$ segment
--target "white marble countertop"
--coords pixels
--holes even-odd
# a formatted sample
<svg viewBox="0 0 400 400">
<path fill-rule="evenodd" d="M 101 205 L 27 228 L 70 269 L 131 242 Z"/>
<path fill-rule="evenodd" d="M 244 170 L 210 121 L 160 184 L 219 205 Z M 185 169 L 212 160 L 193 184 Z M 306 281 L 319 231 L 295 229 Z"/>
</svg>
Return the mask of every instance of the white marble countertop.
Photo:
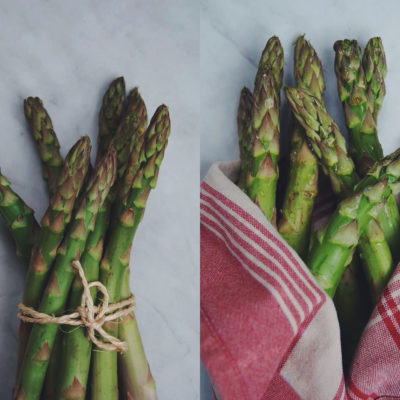
<svg viewBox="0 0 400 400">
<path fill-rule="evenodd" d="M 198 4 L 182 0 L 170 2 L 154 1 L 39 1 L 33 2 L 0 0 L 0 125 L 0 164 L 2 171 L 12 181 L 14 189 L 35 209 L 37 218 L 41 217 L 48 203 L 46 189 L 41 177 L 40 163 L 23 116 L 23 98 L 33 95 L 41 97 L 51 116 L 65 155 L 72 144 L 84 133 L 92 138 L 95 153 L 97 130 L 97 114 L 103 93 L 111 80 L 120 75 L 125 77 L 128 89 L 138 85 L 151 116 L 160 103 L 169 105 L 172 130 L 156 189 L 151 193 L 144 219 L 135 238 L 131 261 L 132 270 L 131 283 L 137 302 L 137 317 L 146 351 L 157 385 L 160 399 L 183 400 L 199 398 L 198 391 L 199 368 L 198 359 L 198 187 L 199 165 L 197 151 L 199 145 L 197 132 L 199 115 L 198 50 Z M 10 398 L 15 372 L 17 336 L 16 308 L 23 287 L 24 269 L 17 260 L 6 227 L 0 222 L 0 345 L 1 351 L 0 374 L 1 398 Z"/>
<path fill-rule="evenodd" d="M 334 57 L 333 44 L 337 39 L 352 38 L 357 39 L 363 48 L 370 37 L 381 36 L 386 51 L 388 70 L 386 81 L 387 92 L 379 118 L 379 136 L 385 152 L 390 152 L 400 146 L 400 131 L 398 120 L 400 113 L 400 104 L 396 96 L 400 88 L 400 47 L 398 38 L 400 3 L 394 0 L 382 2 L 374 0 L 358 0 L 354 1 L 338 0 L 327 1 L 307 0 L 303 1 L 277 0 L 258 0 L 247 2 L 243 1 L 225 0 L 216 1 L 202 0 L 201 15 L 201 121 L 200 125 L 201 139 L 201 177 L 205 174 L 213 161 L 238 159 L 238 150 L 236 128 L 236 113 L 240 91 L 243 86 L 253 87 L 253 81 L 260 55 L 268 38 L 273 35 L 279 36 L 285 52 L 284 83 L 290 85 L 295 83 L 292 75 L 294 43 L 298 35 L 305 34 L 316 49 L 323 63 L 327 88 L 325 96 L 327 107 L 345 133 L 341 106 L 337 95 L 333 61 Z M 282 135 L 287 135 L 288 121 L 288 107 L 282 93 Z M 207 400 L 211 397 L 206 379 L 202 379 L 202 399 Z"/>
</svg>

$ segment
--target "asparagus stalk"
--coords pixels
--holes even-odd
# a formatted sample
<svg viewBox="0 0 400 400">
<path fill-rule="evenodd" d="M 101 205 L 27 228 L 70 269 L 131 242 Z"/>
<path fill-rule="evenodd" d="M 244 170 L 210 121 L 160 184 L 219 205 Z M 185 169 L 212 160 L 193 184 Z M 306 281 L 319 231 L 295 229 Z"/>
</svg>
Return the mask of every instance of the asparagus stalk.
<svg viewBox="0 0 400 400">
<path fill-rule="evenodd" d="M 328 223 L 323 239 L 314 246 L 309 256 L 308 265 L 312 273 L 328 295 L 333 296 L 345 267 L 350 259 L 361 234 L 371 229 L 370 221 L 374 217 L 370 213 L 375 207 L 383 202 L 391 195 L 399 191 L 400 171 L 400 151 L 398 150 L 383 160 L 382 165 L 376 165 L 373 171 L 356 185 L 354 194 L 341 201 Z"/>
<path fill-rule="evenodd" d="M 100 160 L 105 155 L 113 137 L 118 127 L 123 116 L 123 112 L 125 100 L 125 82 L 123 77 L 120 77 L 112 81 L 104 95 L 101 108 L 99 112 L 98 121 L 99 128 L 98 137 L 98 145 L 96 161 Z"/>
<path fill-rule="evenodd" d="M 383 152 L 377 136 L 376 122 L 374 118 L 374 102 L 369 102 L 368 97 L 367 84 L 363 67 L 361 61 L 361 50 L 356 40 L 342 40 L 336 41 L 334 45 L 335 55 L 335 70 L 337 78 L 338 93 L 343 106 L 345 116 L 346 124 L 349 130 L 349 141 L 350 145 L 349 150 L 361 175 L 365 174 L 372 165 L 376 161 L 383 157 Z"/>
<path fill-rule="evenodd" d="M 65 230 L 71 218 L 73 208 L 85 178 L 89 163 L 90 151 L 90 141 L 88 137 L 83 137 L 70 150 L 65 160 L 60 176 L 57 189 L 50 200 L 50 204 L 41 221 L 41 230 L 37 242 L 33 248 L 32 255 L 26 277 L 23 298 L 23 302 L 26 306 L 33 307 L 37 306 L 46 283 L 50 268 L 55 257 L 57 249 L 64 235 Z M 25 352 L 25 349 L 31 326 L 21 321 L 19 333 L 18 360 L 18 370 Z"/>
<path fill-rule="evenodd" d="M 294 248 L 303 259 L 308 252 L 308 248 L 314 201 L 318 191 L 318 161 L 308 146 L 303 128 L 296 121 L 293 126 L 290 147 L 290 164 L 288 182 L 283 203 L 281 216 L 278 227 L 280 233 L 290 246 Z M 311 93 L 322 101 L 322 96 L 324 89 L 324 82 L 322 65 L 313 47 L 305 40 L 303 35 L 296 40 L 294 63 L 294 72 L 297 86 L 308 89 Z"/>
<path fill-rule="evenodd" d="M 251 122 L 252 136 L 248 162 L 248 171 L 245 185 L 247 194 L 261 209 L 268 220 L 275 224 L 276 220 L 275 200 L 276 194 L 276 186 L 278 178 L 279 134 L 280 125 L 279 120 L 280 90 L 282 84 L 283 68 L 283 50 L 277 37 L 272 37 L 268 41 L 260 60 L 256 77 L 253 98 L 254 102 Z"/>
<path fill-rule="evenodd" d="M 170 123 L 168 111 L 165 106 L 160 106 L 155 113 L 145 134 L 145 142 L 142 154 L 145 158 L 144 162 L 140 164 L 140 157 L 136 152 L 132 152 L 130 163 L 124 178 L 125 196 L 119 198 L 122 204 L 116 205 L 117 212 L 113 213 L 115 220 L 109 233 L 109 238 L 100 267 L 100 280 L 107 288 L 111 302 L 121 301 L 121 284 L 129 265 L 130 253 L 132 241 L 138 225 L 143 216 L 145 204 L 150 190 L 155 186 L 160 166 L 167 143 L 170 129 Z M 97 351 L 93 353 L 91 399 L 118 399 L 117 360 L 117 354 L 113 351 Z M 118 334 L 118 326 L 115 322 L 105 325 L 106 330 L 114 336 Z"/>
<path fill-rule="evenodd" d="M 44 107 L 41 99 L 37 97 L 29 97 L 24 100 L 24 111 L 26 119 L 30 128 L 31 133 L 37 145 L 41 160 L 42 166 L 42 173 L 43 177 L 47 183 L 48 189 L 50 196 L 53 195 L 58 185 L 58 179 L 62 169 L 63 164 L 63 160 L 60 154 L 60 145 L 53 127 L 52 120 Z"/>
<path fill-rule="evenodd" d="M 362 333 L 368 320 L 371 308 L 368 300 L 368 296 L 365 292 L 364 277 L 362 273 L 359 257 L 355 254 L 350 264 L 346 267 L 336 291 L 334 301 L 340 325 L 342 353 L 344 372 L 348 371 L 355 351 L 359 342 Z"/>
<path fill-rule="evenodd" d="M 387 70 L 385 54 L 381 38 L 377 37 L 373 37 L 368 42 L 364 51 L 362 62 L 363 69 L 364 69 L 367 86 L 367 96 L 368 102 L 373 104 L 373 117 L 376 123 L 377 119 L 377 116 L 379 112 L 386 92 L 384 80 Z"/>
<path fill-rule="evenodd" d="M 119 372 L 122 376 L 122 398 L 142 400 L 156 400 L 156 386 L 149 367 L 140 335 L 137 322 L 134 313 L 124 317 L 119 321 L 118 330 L 118 335 L 119 339 L 127 343 L 128 347 L 127 351 L 118 354 L 118 364 Z M 122 280 L 121 293 L 121 298 L 126 298 L 130 296 L 129 277 L 129 268 L 127 268 Z"/>
<path fill-rule="evenodd" d="M 64 311 L 68 295 L 75 273 L 71 265 L 73 260 L 79 259 L 84 250 L 88 234 L 93 230 L 97 214 L 105 199 L 114 181 L 116 173 L 116 152 L 111 147 L 106 156 L 98 165 L 87 186 L 85 196 L 82 198 L 61 245 L 57 251 L 57 255 L 53 269 L 39 306 L 39 311 L 52 315 L 59 315 Z M 14 398 L 27 400 L 39 398 L 42 388 L 48 364 L 58 328 L 57 324 L 35 324 L 30 335 L 21 370 L 17 383 Z"/>
<path fill-rule="evenodd" d="M 32 250 L 34 239 L 37 235 L 40 228 L 34 216 L 34 211 L 12 190 L 11 185 L 5 176 L 0 173 L 0 214 L 7 225 L 16 246 L 16 254 L 26 267 L 28 266 Z"/>
<path fill-rule="evenodd" d="M 252 139 L 249 157 L 249 168 L 246 180 L 246 190 L 249 197 L 260 207 L 267 219 L 275 223 L 276 215 L 275 205 L 276 191 L 276 186 L 278 178 L 279 132 L 279 100 L 274 79 L 272 74 L 265 74 L 259 80 L 254 93 L 254 103 L 252 121 Z"/>
<path fill-rule="evenodd" d="M 81 258 L 81 264 L 88 282 L 98 280 L 100 263 L 103 252 L 104 241 L 109 222 L 109 217 L 112 201 L 116 195 L 116 190 L 120 187 L 123 176 L 128 166 L 129 156 L 127 149 L 133 148 L 133 151 L 141 151 L 134 145 L 142 142 L 147 123 L 147 113 L 145 105 L 136 87 L 129 93 L 126 115 L 117 130 L 115 135 L 111 141 L 112 145 L 117 149 L 117 178 L 104 204 L 99 211 L 93 232 L 89 234 L 85 250 Z M 64 327 L 64 332 L 62 346 L 62 358 L 60 366 L 58 399 L 72 399 L 76 400 L 85 398 L 91 356 L 92 342 L 87 339 L 84 328 Z M 71 291 L 68 304 L 68 309 L 75 309 L 79 306 L 82 294 L 82 285 L 80 279 L 75 279 Z M 95 290 L 91 293 L 95 298 Z M 79 386 L 79 391 L 74 390 Z"/>
<path fill-rule="evenodd" d="M 253 96 L 251 92 L 247 87 L 243 87 L 241 91 L 238 109 L 237 114 L 237 119 L 239 143 L 240 159 L 240 171 L 238 185 L 243 191 L 245 188 L 246 177 L 248 172 L 248 162 L 251 143 L 251 119 L 253 103 Z"/>
</svg>

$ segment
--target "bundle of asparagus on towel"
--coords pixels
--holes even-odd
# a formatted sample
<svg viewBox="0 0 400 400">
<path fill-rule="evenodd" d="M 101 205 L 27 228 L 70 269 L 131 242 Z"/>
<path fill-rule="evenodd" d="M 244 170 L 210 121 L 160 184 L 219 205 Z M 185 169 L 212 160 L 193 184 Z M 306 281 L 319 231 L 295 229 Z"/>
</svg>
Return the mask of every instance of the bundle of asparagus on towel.
<svg viewBox="0 0 400 400">
<path fill-rule="evenodd" d="M 129 266 L 132 241 L 143 215 L 149 193 L 155 186 L 170 132 L 170 120 L 166 105 L 159 106 L 149 123 L 145 104 L 136 87 L 126 96 L 124 78 L 113 80 L 105 93 L 99 115 L 98 147 L 95 164 L 91 167 L 90 158 L 91 145 L 88 137 L 82 137 L 71 149 L 63 160 L 51 120 L 40 99 L 29 97 L 24 102 L 24 113 L 41 158 L 43 177 L 48 185 L 49 205 L 40 223 L 35 220 L 33 210 L 13 191 L 9 182 L 4 176 L 0 175 L 0 212 L 15 242 L 17 255 L 28 268 L 22 301 L 23 305 L 50 316 L 59 316 L 77 310 L 81 305 L 83 283 L 72 264 L 78 259 L 87 282 L 100 281 L 107 289 L 110 305 L 131 297 L 129 285 Z M 123 348 L 109 349 L 97 348 L 88 337 L 85 326 L 64 326 L 54 323 L 30 323 L 20 320 L 17 372 L 13 398 L 21 400 L 46 399 L 108 399 L 128 398 L 147 400 L 156 398 L 156 389 L 144 351 L 134 312 L 115 320 L 106 321 L 102 327 L 106 333 L 125 343 Z M 89 290 L 95 305 L 102 305 L 103 295 L 96 292 L 96 286 Z M 99 337 L 106 345 L 109 340 Z"/>
<path fill-rule="evenodd" d="M 282 204 L 276 213 L 276 193 L 279 174 L 280 98 L 284 59 L 282 45 L 275 35 L 268 40 L 259 63 L 253 90 L 242 88 L 237 115 L 240 156 L 240 172 L 238 185 L 260 208 L 271 223 L 276 226 L 281 235 L 306 263 L 322 288 L 334 299 L 341 325 L 344 363 L 347 367 L 373 305 L 377 302 L 399 259 L 400 237 L 400 217 L 395 195 L 400 189 L 400 150 L 384 157 L 377 133 L 377 118 L 385 93 L 386 61 L 381 39 L 376 37 L 369 39 L 362 56 L 360 47 L 355 40 L 341 40 L 334 43 L 337 86 L 349 134 L 349 152 L 344 137 L 325 107 L 323 98 L 324 86 L 323 68 L 315 50 L 303 35 L 297 38 L 294 54 L 294 74 L 296 87 L 285 87 L 284 91 L 294 118 L 290 134 L 289 170 Z M 337 200 L 336 210 L 325 225 L 317 230 L 313 230 L 313 209 L 319 186 L 319 169 L 328 177 L 332 191 Z"/>
</svg>

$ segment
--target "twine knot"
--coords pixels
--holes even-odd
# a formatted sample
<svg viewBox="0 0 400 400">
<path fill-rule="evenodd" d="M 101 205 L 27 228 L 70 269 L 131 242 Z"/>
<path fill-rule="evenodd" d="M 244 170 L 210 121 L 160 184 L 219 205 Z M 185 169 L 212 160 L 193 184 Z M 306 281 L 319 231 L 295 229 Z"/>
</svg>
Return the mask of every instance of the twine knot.
<svg viewBox="0 0 400 400">
<path fill-rule="evenodd" d="M 109 295 L 105 286 L 99 281 L 88 283 L 81 265 L 79 261 L 75 260 L 72 264 L 76 270 L 83 286 L 83 291 L 81 299 L 81 304 L 77 308 L 75 312 L 56 317 L 36 310 L 21 303 L 18 306 L 19 311 L 17 315 L 24 322 L 45 324 L 48 323 L 54 323 L 62 325 L 77 326 L 85 326 L 89 339 L 99 348 L 106 350 L 124 351 L 128 349 L 126 342 L 122 341 L 106 332 L 103 328 L 104 322 L 113 321 L 128 315 L 135 309 L 135 299 L 133 294 L 126 299 L 116 303 L 109 304 Z M 103 300 L 97 307 L 94 303 L 89 290 L 93 287 L 97 287 L 98 291 L 102 293 Z"/>
</svg>

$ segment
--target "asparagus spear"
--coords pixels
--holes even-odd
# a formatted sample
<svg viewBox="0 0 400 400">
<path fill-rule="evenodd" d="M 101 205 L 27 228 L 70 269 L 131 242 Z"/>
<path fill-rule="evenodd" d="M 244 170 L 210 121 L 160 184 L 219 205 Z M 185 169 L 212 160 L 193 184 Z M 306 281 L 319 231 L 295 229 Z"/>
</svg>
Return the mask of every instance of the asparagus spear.
<svg viewBox="0 0 400 400">
<path fill-rule="evenodd" d="M 358 179 L 352 159 L 347 154 L 346 143 L 336 123 L 332 120 L 325 107 L 317 98 L 313 96 L 306 90 L 286 87 L 285 93 L 292 111 L 299 123 L 303 126 L 309 142 L 315 154 L 320 161 L 323 170 L 330 179 L 332 188 L 335 193 L 344 196 L 351 192 Z"/>
<path fill-rule="evenodd" d="M 98 121 L 99 126 L 97 155 L 96 160 L 100 160 L 106 153 L 113 136 L 118 127 L 123 116 L 123 111 L 125 100 L 125 82 L 123 77 L 120 77 L 112 81 L 104 95 L 101 108 L 99 112 Z"/>
<path fill-rule="evenodd" d="M 372 175 L 368 175 L 356 185 L 354 194 L 339 203 L 337 209 L 330 219 L 322 240 L 314 246 L 309 256 L 308 265 L 312 273 L 328 295 L 333 296 L 345 267 L 351 257 L 360 235 L 371 228 L 370 222 L 372 217 L 370 213 L 373 208 L 385 201 L 391 194 L 399 191 L 400 171 L 400 150 L 383 159 L 382 165 L 375 165 Z"/>
<path fill-rule="evenodd" d="M 279 134 L 279 119 L 280 89 L 282 84 L 283 68 L 283 49 L 277 37 L 272 37 L 268 41 L 261 57 L 258 68 L 253 96 L 253 108 L 251 126 L 252 136 L 248 160 L 248 171 L 245 184 L 247 194 L 261 209 L 266 217 L 275 224 L 276 220 L 275 200 L 276 194 L 276 186 L 278 178 Z"/>
<path fill-rule="evenodd" d="M 260 58 L 256 75 L 255 80 L 255 87 L 257 87 L 259 81 L 265 73 L 270 71 L 275 81 L 278 92 L 282 86 L 283 77 L 283 73 L 284 55 L 282 46 L 278 37 L 272 36 L 267 42 L 265 47 Z"/>
<path fill-rule="evenodd" d="M 113 214 L 115 219 L 109 234 L 109 238 L 100 267 L 100 280 L 107 288 L 111 302 L 121 301 L 121 285 L 129 265 L 131 244 L 138 225 L 143 216 L 145 204 L 150 190 L 155 186 L 160 166 L 167 143 L 170 129 L 170 123 L 168 111 L 165 106 L 160 106 L 155 113 L 145 134 L 145 143 L 143 148 L 144 162 L 140 164 L 140 158 L 134 151 L 130 160 L 130 164 L 124 178 L 124 185 L 127 189 L 124 197 L 120 198 L 121 203 L 115 207 L 119 211 Z M 118 398 L 117 378 L 117 354 L 113 351 L 99 351 L 93 353 L 91 398 L 97 400 Z M 107 331 L 114 336 L 118 334 L 117 324 L 113 323 L 105 325 Z"/>
<path fill-rule="evenodd" d="M 64 311 L 68 295 L 75 273 L 71 264 L 74 259 L 79 259 L 84 249 L 89 232 L 93 230 L 98 210 L 102 205 L 114 181 L 116 173 L 116 151 L 111 147 L 108 153 L 98 165 L 86 188 L 85 195 L 81 200 L 61 245 L 58 250 L 54 266 L 40 303 L 39 311 L 52 315 L 59 315 Z M 35 324 L 30 335 L 15 394 L 13 398 L 26 400 L 39 398 L 52 349 L 58 328 L 57 324 Z"/>
<path fill-rule="evenodd" d="M 37 145 L 41 160 L 42 166 L 42 173 L 43 177 L 47 183 L 50 196 L 53 195 L 57 187 L 57 182 L 63 166 L 63 160 L 59 152 L 60 146 L 49 115 L 44 107 L 41 99 L 37 97 L 29 97 L 24 100 L 24 110 L 25 116 L 30 128 L 33 137 Z"/>
<path fill-rule="evenodd" d="M 385 54 L 381 38 L 377 37 L 373 37 L 368 42 L 364 51 L 362 62 L 367 85 L 367 98 L 369 103 L 373 103 L 373 117 L 376 123 L 378 113 L 379 113 L 385 93 L 386 93 L 384 80 L 387 70 Z"/>
<path fill-rule="evenodd" d="M 240 159 L 240 171 L 238 185 L 243 191 L 245 188 L 245 184 L 246 178 L 248 171 L 248 161 L 251 143 L 251 118 L 253 102 L 253 96 L 251 92 L 247 87 L 243 87 L 241 91 L 238 109 L 237 114 L 237 119 L 239 143 Z"/>
<path fill-rule="evenodd" d="M 120 187 L 123 176 L 127 168 L 129 159 L 129 153 L 127 149 L 133 148 L 133 151 L 141 151 L 134 145 L 142 142 L 147 123 L 147 113 L 145 105 L 136 87 L 129 95 L 126 114 L 111 142 L 117 150 L 117 179 L 108 196 L 97 217 L 94 229 L 89 235 L 84 253 L 81 258 L 81 264 L 88 282 L 98 280 L 99 272 L 99 266 L 103 252 L 104 240 L 109 223 L 109 217 L 112 201 L 116 195 L 116 191 Z M 92 343 L 87 339 L 84 328 L 66 327 L 62 329 L 68 333 L 63 335 L 62 352 L 62 359 L 59 367 L 60 371 L 59 378 L 58 399 L 84 399 L 86 391 L 91 355 Z M 68 304 L 68 309 L 75 309 L 79 306 L 82 294 L 82 285 L 80 279 L 75 279 L 71 291 Z M 95 290 L 91 293 L 95 297 Z M 78 393 L 75 388 L 79 388 Z"/>
<path fill-rule="evenodd" d="M 34 239 L 38 233 L 40 228 L 34 217 L 34 211 L 12 190 L 11 185 L 5 176 L 0 173 L 0 214 L 7 225 L 16 245 L 16 253 L 25 266 L 28 266 L 32 250 Z"/>
<path fill-rule="evenodd" d="M 65 160 L 60 176 L 57 189 L 51 198 L 50 204 L 41 221 L 41 230 L 37 242 L 34 247 L 25 282 L 23 297 L 23 302 L 26 306 L 33 307 L 37 306 L 45 284 L 58 247 L 64 235 L 65 230 L 71 218 L 72 211 L 76 200 L 83 184 L 89 163 L 90 151 L 90 141 L 88 137 L 83 137 L 70 150 Z M 18 369 L 22 360 L 30 330 L 30 325 L 21 322 L 19 332 Z"/>
<path fill-rule="evenodd" d="M 308 247 L 314 202 L 318 189 L 318 166 L 317 159 L 307 145 L 304 129 L 295 121 L 291 138 L 290 164 L 288 182 L 284 198 L 281 217 L 279 221 L 278 230 L 287 243 L 294 248 L 303 259 L 308 251 Z M 294 63 L 294 73 L 298 87 L 309 89 L 311 93 L 322 101 L 322 94 L 324 90 L 324 82 L 322 65 L 313 47 L 305 40 L 303 35 L 296 40 Z"/>
<path fill-rule="evenodd" d="M 367 84 L 363 67 L 361 63 L 361 50 L 356 40 L 337 40 L 334 45 L 335 54 L 335 67 L 339 96 L 343 106 L 345 116 L 346 124 L 349 130 L 350 155 L 354 158 L 357 168 L 362 176 L 373 164 L 373 163 L 383 157 L 383 152 L 377 136 L 376 122 L 373 117 L 374 111 L 374 103 L 368 102 Z"/>
<path fill-rule="evenodd" d="M 249 157 L 249 169 L 246 180 L 246 190 L 249 197 L 260 207 L 267 219 L 275 223 L 276 213 L 275 207 L 276 187 L 278 176 L 279 132 L 279 99 L 274 79 L 272 74 L 264 74 L 259 80 L 254 93 L 254 103 L 252 119 L 252 139 Z"/>
</svg>

